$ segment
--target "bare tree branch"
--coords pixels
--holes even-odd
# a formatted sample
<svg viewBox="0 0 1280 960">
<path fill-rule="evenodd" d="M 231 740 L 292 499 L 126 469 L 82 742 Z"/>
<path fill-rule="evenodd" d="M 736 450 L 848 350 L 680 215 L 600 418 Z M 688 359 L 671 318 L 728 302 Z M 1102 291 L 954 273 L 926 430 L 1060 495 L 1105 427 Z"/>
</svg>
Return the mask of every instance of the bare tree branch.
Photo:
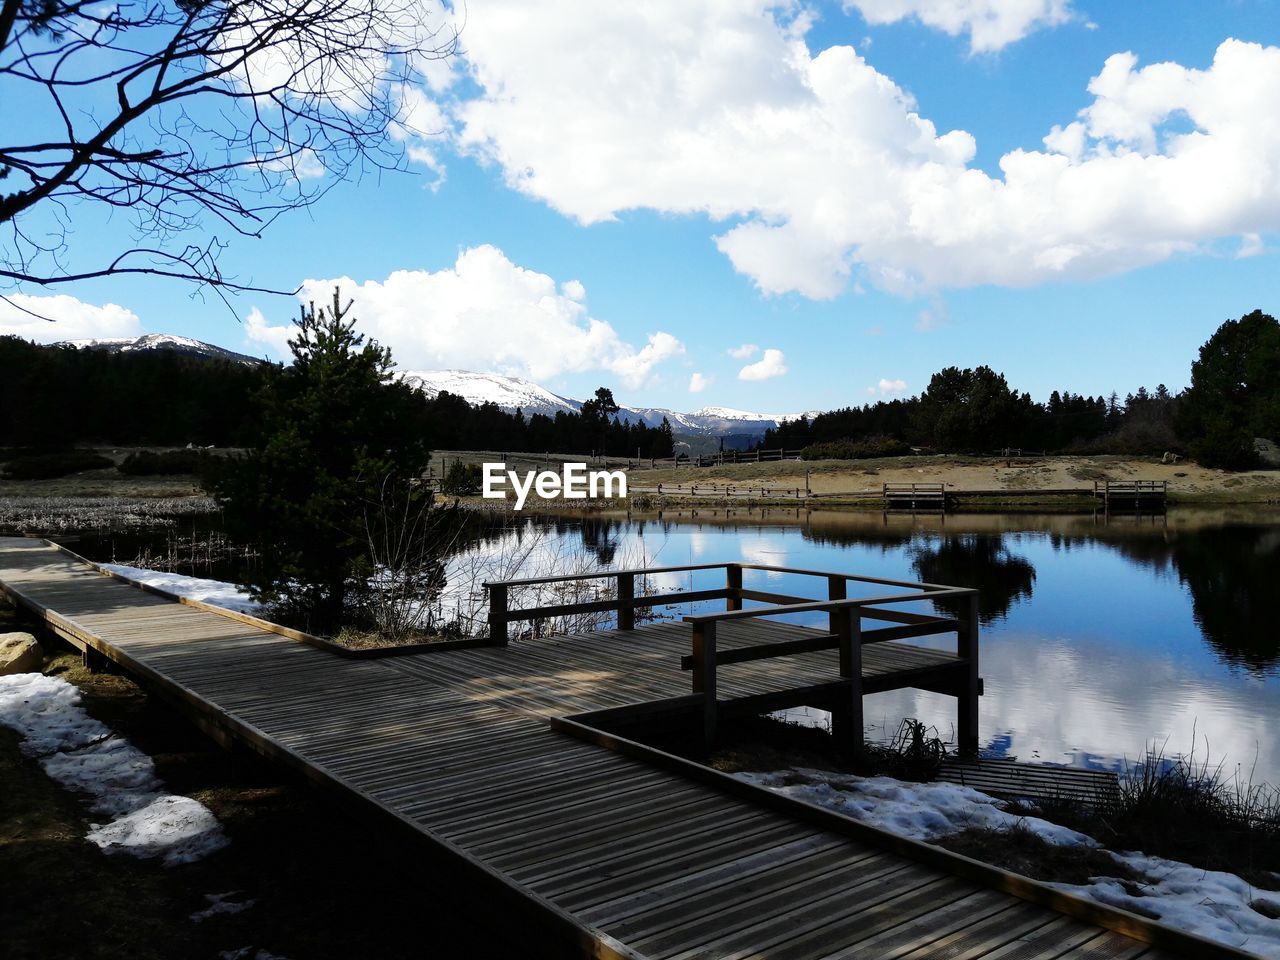
<svg viewBox="0 0 1280 960">
<path fill-rule="evenodd" d="M 43 286 L 128 273 L 180 278 L 234 290 L 269 290 L 222 274 L 216 256 L 227 245 L 218 239 L 184 240 L 213 226 L 256 238 L 282 213 L 308 206 L 348 175 L 404 168 L 403 137 L 396 136 L 406 85 L 421 83 L 421 66 L 454 53 L 458 35 L 445 21 L 448 11 L 435 0 L 127 0 L 114 7 L 60 0 L 1 0 L 0 5 L 0 100 L 23 105 L 23 142 L 0 143 L 0 227 L 9 232 L 0 246 L 0 281 Z M 83 204 L 128 214 L 133 237 L 100 266 L 67 269 L 71 212 Z M 51 212 L 55 230 L 36 237 L 23 223 L 41 211 Z"/>
</svg>

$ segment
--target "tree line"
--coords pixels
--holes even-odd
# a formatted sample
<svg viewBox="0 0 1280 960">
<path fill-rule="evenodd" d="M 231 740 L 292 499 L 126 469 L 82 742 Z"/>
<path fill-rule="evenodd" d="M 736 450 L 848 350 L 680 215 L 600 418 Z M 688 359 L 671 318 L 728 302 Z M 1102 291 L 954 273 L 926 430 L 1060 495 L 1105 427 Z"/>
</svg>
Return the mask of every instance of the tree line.
<svg viewBox="0 0 1280 960">
<path fill-rule="evenodd" d="M 936 373 L 920 396 L 848 407 L 782 424 L 764 434 L 761 447 L 803 448 L 825 456 L 844 448 L 854 457 L 907 445 L 942 452 L 987 452 L 1009 448 L 1060 452 L 1158 454 L 1167 450 L 1191 455 L 1206 465 L 1238 469 L 1256 465 L 1255 438 L 1280 441 L 1280 324 L 1271 316 L 1256 310 L 1238 320 L 1227 320 L 1203 346 L 1192 366 L 1190 387 L 1175 396 L 1162 384 L 1126 395 L 1090 396 L 1055 390 L 1043 404 L 1011 386 L 1004 375 L 985 365 L 970 370 L 950 366 Z"/>
<path fill-rule="evenodd" d="M 64 345 L 40 346 L 14 336 L 0 337 L 0 446 L 56 449 L 79 445 L 248 447 L 259 437 L 261 397 L 288 368 L 266 363 L 257 365 L 193 356 L 170 350 L 117 352 Z M 370 389 L 403 392 L 403 443 L 422 442 L 435 449 L 483 449 L 516 452 L 601 453 L 618 456 L 671 457 L 674 440 L 669 422 L 658 427 L 622 422 L 610 390 L 603 388 L 577 412 L 559 412 L 553 416 L 506 412 L 491 402 L 477 406 L 445 391 L 430 399 L 419 391 L 384 384 Z"/>
</svg>

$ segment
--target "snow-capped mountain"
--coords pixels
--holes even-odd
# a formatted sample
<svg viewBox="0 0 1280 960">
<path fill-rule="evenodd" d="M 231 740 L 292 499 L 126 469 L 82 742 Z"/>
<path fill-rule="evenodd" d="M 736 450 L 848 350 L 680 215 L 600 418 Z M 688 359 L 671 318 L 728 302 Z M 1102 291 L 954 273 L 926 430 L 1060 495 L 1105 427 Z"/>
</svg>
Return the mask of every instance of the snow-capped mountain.
<svg viewBox="0 0 1280 960">
<path fill-rule="evenodd" d="M 476 406 L 490 401 L 510 413 L 521 408 L 527 416 L 538 413 L 554 417 L 557 412 L 575 413 L 581 408 L 581 401 L 563 397 L 529 381 L 497 374 L 480 373 L 458 370 L 409 371 L 402 374 L 405 381 L 415 385 L 430 398 L 445 392 L 461 397 Z"/>
<path fill-rule="evenodd" d="M 474 404 L 490 402 L 509 412 L 521 408 L 527 416 L 538 412 L 552 417 L 558 411 L 575 412 L 581 409 L 582 401 L 558 395 L 528 380 L 500 375 L 457 370 L 405 372 L 404 377 L 432 397 L 445 390 Z M 784 420 L 797 419 L 801 414 L 763 414 L 722 407 L 705 407 L 692 413 L 684 413 L 664 408 L 641 408 L 620 404 L 619 417 L 627 422 L 640 422 L 653 427 L 659 426 L 665 416 L 676 433 L 717 436 L 738 435 L 761 435 Z M 811 417 L 815 412 L 802 414 Z"/>
<path fill-rule="evenodd" d="M 148 334 L 135 338 L 84 339 L 63 341 L 56 345 L 116 352 L 156 351 L 163 350 L 200 358 L 255 365 L 265 361 L 198 340 L 182 336 L 166 334 Z"/>
</svg>

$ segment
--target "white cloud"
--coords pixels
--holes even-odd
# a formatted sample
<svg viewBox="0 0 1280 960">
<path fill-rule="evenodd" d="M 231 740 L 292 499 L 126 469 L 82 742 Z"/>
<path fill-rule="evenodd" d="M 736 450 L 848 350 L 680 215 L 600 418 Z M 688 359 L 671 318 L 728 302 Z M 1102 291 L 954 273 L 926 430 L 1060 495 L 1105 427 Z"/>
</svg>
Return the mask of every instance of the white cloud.
<svg viewBox="0 0 1280 960">
<path fill-rule="evenodd" d="M 756 362 L 743 367 L 738 374 L 738 378 L 742 380 L 753 381 L 765 380 L 783 375 L 788 372 L 783 351 L 773 348 L 764 349 L 762 358 Z"/>
<path fill-rule="evenodd" d="M 284 154 L 276 154 L 261 160 L 262 169 L 287 174 L 298 180 L 315 179 L 323 177 L 327 171 L 317 154 L 311 148 L 301 148 L 295 152 Z"/>
<path fill-rule="evenodd" d="M 426 91 L 411 85 L 402 83 L 395 85 L 393 93 L 397 103 L 396 118 L 387 130 L 392 140 L 404 144 L 406 155 L 411 162 L 420 165 L 435 174 L 435 179 L 427 184 L 434 192 L 445 182 L 447 170 L 439 155 L 440 147 L 446 143 L 451 131 L 451 123 L 438 103 L 427 96 Z"/>
<path fill-rule="evenodd" d="M 923 332 L 935 329 L 945 324 L 950 316 L 945 302 L 939 298 L 935 298 L 930 304 L 919 312 L 914 328 L 918 331 Z"/>
<path fill-rule="evenodd" d="M 1068 0 L 846 0 L 845 9 L 857 9 L 870 25 L 891 24 L 906 19 L 914 19 L 929 27 L 941 30 L 952 36 L 968 35 L 971 53 L 993 52 L 1021 39 L 1035 30 L 1070 22 L 1075 16 Z"/>
<path fill-rule="evenodd" d="M 691 377 L 688 388 L 689 393 L 699 393 L 703 391 L 712 383 L 714 378 L 705 376 L 699 372 L 694 372 Z"/>
<path fill-rule="evenodd" d="M 291 357 L 287 341 L 297 333 L 297 327 L 293 324 L 277 326 L 271 326 L 259 309 L 254 306 L 247 317 L 244 324 L 246 343 L 250 345 L 260 345 L 266 348 L 268 353 L 275 358 L 283 360 Z"/>
<path fill-rule="evenodd" d="M 878 383 L 877 388 L 867 388 L 872 392 L 877 392 L 882 396 L 889 396 L 900 395 L 906 392 L 908 384 L 901 379 L 893 379 L 881 378 Z"/>
<path fill-rule="evenodd" d="M 1131 53 L 1111 56 L 1087 88 L 1092 99 L 1077 117 L 1049 131 L 1043 145 L 1004 154 L 996 177 L 972 166 L 976 141 L 964 130 L 939 131 L 895 81 L 874 69 L 851 46 L 811 47 L 800 6 L 761 0 L 657 0 L 643 5 L 492 2 L 468 8 L 466 63 L 477 93 L 451 107 L 459 148 L 499 167 L 512 187 L 587 225 L 636 209 L 705 216 L 730 225 L 714 239 L 720 250 L 765 293 L 830 298 L 862 280 L 904 295 L 985 284 L 1016 286 L 1113 274 L 1197 250 L 1214 240 L 1280 229 L 1280 50 L 1227 39 L 1206 71 L 1165 63 L 1139 69 Z M 971 1 L 961 19 L 979 46 L 1067 15 L 1065 3 Z M 941 5 L 918 1 L 875 8 L 938 18 Z"/>
<path fill-rule="evenodd" d="M 344 297 L 354 298 L 359 330 L 391 348 L 399 369 L 456 368 L 497 372 L 541 380 L 572 372 L 602 370 L 615 374 L 626 387 L 635 388 L 647 381 L 660 363 L 684 352 L 683 344 L 671 334 L 659 331 L 648 336 L 646 344 L 639 349 L 623 340 L 610 324 L 589 315 L 585 305 L 586 291 L 579 281 L 569 281 L 558 289 L 553 277 L 514 265 L 498 248 L 485 245 L 461 251 L 454 266 L 437 271 L 396 271 L 384 280 L 358 283 L 347 277 L 305 280 L 299 297 L 305 301 L 328 302 L 336 284 Z M 252 338 L 278 344 L 288 328 L 257 328 L 252 313 L 246 323 Z"/>
<path fill-rule="evenodd" d="M 1244 259 L 1260 255 L 1266 252 L 1266 246 L 1259 233 L 1249 233 L 1241 237 L 1239 247 L 1235 255 L 1237 259 Z"/>
<path fill-rule="evenodd" d="M 756 354 L 760 348 L 754 344 L 747 343 L 734 348 L 727 350 L 729 356 L 735 359 L 746 359 Z"/>
<path fill-rule="evenodd" d="M 40 343 L 51 343 L 66 340 L 88 339 L 135 338 L 143 333 L 139 318 L 130 310 L 112 303 L 99 306 L 83 302 L 72 296 L 63 294 L 46 296 L 6 293 L 0 299 L 0 335 L 12 335 Z"/>
</svg>

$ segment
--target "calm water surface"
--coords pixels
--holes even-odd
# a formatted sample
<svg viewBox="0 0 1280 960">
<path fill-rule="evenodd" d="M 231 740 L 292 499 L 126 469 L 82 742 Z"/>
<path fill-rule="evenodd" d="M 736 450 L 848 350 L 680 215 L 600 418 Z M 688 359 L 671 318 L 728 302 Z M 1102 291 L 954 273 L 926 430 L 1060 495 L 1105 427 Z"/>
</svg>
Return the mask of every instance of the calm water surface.
<svg viewBox="0 0 1280 960">
<path fill-rule="evenodd" d="M 955 515 L 944 518 L 833 513 L 750 513 L 742 509 L 668 513 L 657 518 L 558 520 L 543 533 L 562 547 L 584 550 L 602 567 L 642 560 L 651 565 L 743 561 L 978 587 L 981 591 L 982 743 L 989 754 L 1108 769 L 1139 757 L 1153 740 L 1169 753 L 1207 755 L 1258 780 L 1280 783 L 1280 660 L 1280 511 L 1171 512 L 1166 518 L 1098 517 L 1087 515 Z M 921 718 L 949 736 L 954 726 L 954 699 L 922 692 L 900 691 L 867 697 L 868 735 L 891 733 L 904 715 Z M 754 573 L 762 589 L 820 597 L 826 585 L 812 578 Z M 701 589 L 724 583 L 721 571 L 679 575 L 658 586 Z M 722 600 L 696 609 L 723 609 Z"/>
<path fill-rule="evenodd" d="M 741 561 L 978 587 L 981 592 L 982 743 L 990 754 L 1108 769 L 1139 758 L 1153 741 L 1172 755 L 1195 751 L 1257 780 L 1280 784 L 1280 663 L 1280 512 L 1231 509 L 1173 512 L 1159 518 L 986 514 L 919 517 L 856 513 L 704 509 L 644 517 L 535 519 L 489 537 L 477 550 L 507 559 L 471 579 L 531 576 L 593 567 L 673 565 Z M 866 698 L 867 735 L 882 738 L 908 716 L 922 719 L 950 738 L 954 724 L 954 699 L 922 692 L 899 691 Z M 184 521 L 183 529 L 160 536 L 121 534 L 78 537 L 72 546 L 94 559 L 127 562 L 140 555 L 178 551 L 169 540 L 180 532 L 199 543 L 208 533 L 204 521 Z M 825 598 L 825 584 L 811 578 L 748 571 L 746 583 L 776 592 Z M 723 586 L 721 570 L 669 576 L 651 586 L 663 591 Z M 241 580 L 246 560 L 229 557 L 202 566 L 193 553 L 192 574 Z M 724 607 L 721 601 L 666 610 L 668 616 Z M 480 591 L 461 586 L 457 592 L 479 603 Z"/>
</svg>

